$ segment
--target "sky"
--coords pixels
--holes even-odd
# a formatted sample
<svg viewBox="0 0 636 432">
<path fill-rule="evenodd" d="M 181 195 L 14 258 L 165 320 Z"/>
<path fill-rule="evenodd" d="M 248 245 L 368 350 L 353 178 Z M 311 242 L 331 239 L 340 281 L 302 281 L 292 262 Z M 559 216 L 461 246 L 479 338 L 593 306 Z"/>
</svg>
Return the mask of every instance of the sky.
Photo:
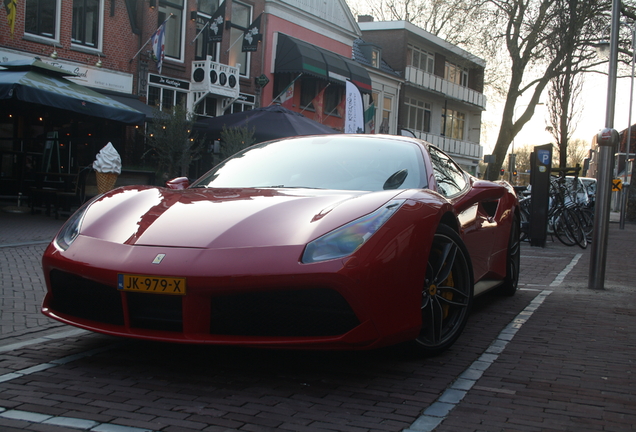
<svg viewBox="0 0 636 432">
<path fill-rule="evenodd" d="M 590 74 L 585 80 L 582 94 L 578 100 L 582 105 L 580 118 L 572 137 L 574 139 L 582 139 L 591 143 L 592 137 L 605 127 L 608 94 L 607 96 L 608 79 L 606 75 Z M 515 145 L 542 145 L 553 141 L 552 137 L 545 129 L 549 123 L 547 105 L 536 106 L 534 118 L 526 124 L 515 139 Z M 621 132 L 629 126 L 629 105 L 631 80 L 627 78 L 617 79 L 617 89 L 615 99 L 615 105 L 614 128 Z M 481 143 L 484 148 L 484 154 L 490 154 L 495 144 L 497 136 L 496 126 L 501 117 L 501 107 L 493 104 L 488 104 L 487 109 L 482 116 L 482 121 L 493 126 L 482 132 Z M 524 108 L 524 102 L 522 98 L 517 105 L 516 114 L 520 115 Z M 632 109 L 632 124 L 636 123 L 636 110 Z M 544 102 L 547 98 L 547 91 L 541 101 Z"/>
</svg>

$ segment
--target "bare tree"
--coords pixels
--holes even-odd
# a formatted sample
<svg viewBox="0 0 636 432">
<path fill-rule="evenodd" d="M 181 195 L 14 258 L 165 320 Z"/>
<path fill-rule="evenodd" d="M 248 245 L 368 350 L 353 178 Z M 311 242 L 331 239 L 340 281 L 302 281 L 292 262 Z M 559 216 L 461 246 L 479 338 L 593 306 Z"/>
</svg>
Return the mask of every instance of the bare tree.
<svg viewBox="0 0 636 432">
<path fill-rule="evenodd" d="M 600 25 L 599 17 L 610 8 L 608 3 L 594 0 L 491 0 L 497 18 L 505 27 L 505 31 L 499 35 L 505 41 L 510 59 L 510 77 L 499 132 L 493 153 L 496 161 L 503 161 L 513 139 L 532 117 L 536 106 L 548 83 L 568 70 L 574 74 L 586 69 L 593 63 L 594 54 L 590 46 Z M 514 118 L 515 108 L 520 97 L 526 93 L 530 94 L 530 101 L 518 118 Z M 501 162 L 490 163 L 485 177 L 492 180 L 497 178 Z"/>
<path fill-rule="evenodd" d="M 368 14 L 381 21 L 408 21 L 433 34 L 442 38 L 451 43 L 458 45 L 465 45 L 477 37 L 482 29 L 476 23 L 481 22 L 482 16 L 485 11 L 484 6 L 488 0 L 369 0 L 362 2 L 357 2 L 350 0 L 352 12 L 357 15 Z"/>
<path fill-rule="evenodd" d="M 548 107 L 550 127 L 548 129 L 554 138 L 559 155 L 559 167 L 564 168 L 568 166 L 568 144 L 580 117 L 582 105 L 579 104 L 580 98 L 583 88 L 584 79 L 582 74 L 574 75 L 567 72 L 555 78 L 550 82 L 548 90 Z"/>
</svg>

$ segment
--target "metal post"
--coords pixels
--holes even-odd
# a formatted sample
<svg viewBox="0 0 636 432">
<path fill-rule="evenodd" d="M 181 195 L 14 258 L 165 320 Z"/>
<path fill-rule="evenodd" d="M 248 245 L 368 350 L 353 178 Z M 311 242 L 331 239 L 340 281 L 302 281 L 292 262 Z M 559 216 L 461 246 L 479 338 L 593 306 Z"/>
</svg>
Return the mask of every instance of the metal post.
<svg viewBox="0 0 636 432">
<path fill-rule="evenodd" d="M 623 197 L 620 215 L 620 222 L 619 227 L 622 231 L 625 226 L 626 212 L 629 195 L 629 177 L 631 176 L 631 172 L 628 173 L 629 162 L 630 158 L 631 142 L 632 118 L 633 92 L 636 55 L 636 23 L 632 23 L 632 42 L 631 46 L 633 51 L 631 69 L 630 96 L 629 100 L 628 121 L 627 137 L 625 153 L 626 153 L 625 160 L 623 187 L 622 193 Z"/>
<path fill-rule="evenodd" d="M 604 290 L 605 269 L 607 250 L 607 237 L 608 233 L 611 190 L 611 178 L 614 149 L 612 141 L 618 142 L 618 134 L 613 128 L 615 105 L 618 55 L 618 37 L 620 22 L 620 14 L 621 0 L 612 0 L 612 20 L 611 29 L 607 103 L 606 114 L 606 127 L 599 135 L 599 145 L 597 183 L 597 194 L 595 208 L 595 219 L 590 256 L 588 289 Z"/>
</svg>

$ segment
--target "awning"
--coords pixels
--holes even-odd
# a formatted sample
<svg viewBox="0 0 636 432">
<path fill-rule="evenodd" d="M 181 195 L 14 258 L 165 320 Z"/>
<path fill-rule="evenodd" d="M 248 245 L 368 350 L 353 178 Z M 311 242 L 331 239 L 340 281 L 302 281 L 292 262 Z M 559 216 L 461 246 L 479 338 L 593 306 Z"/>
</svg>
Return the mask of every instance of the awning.
<svg viewBox="0 0 636 432">
<path fill-rule="evenodd" d="M 145 114 L 145 120 L 148 121 L 152 120 L 154 117 L 154 112 L 155 108 L 143 102 L 137 98 L 137 96 L 125 94 L 121 94 L 117 95 L 109 93 L 107 96 L 112 99 L 125 105 L 137 111 L 141 112 Z"/>
<path fill-rule="evenodd" d="M 0 100 L 18 100 L 23 102 L 37 104 L 70 111 L 76 113 L 121 122 L 127 124 L 142 124 L 146 118 L 145 114 L 113 99 L 64 78 L 64 76 L 73 76 L 68 72 L 52 66 L 36 59 L 32 61 L 17 61 L 0 63 Z"/>
<path fill-rule="evenodd" d="M 362 92 L 371 93 L 371 80 L 367 71 L 353 60 L 324 49 L 286 35 L 279 32 L 275 66 L 275 73 L 302 73 L 331 81 L 340 82 L 350 80 L 357 85 Z"/>
</svg>

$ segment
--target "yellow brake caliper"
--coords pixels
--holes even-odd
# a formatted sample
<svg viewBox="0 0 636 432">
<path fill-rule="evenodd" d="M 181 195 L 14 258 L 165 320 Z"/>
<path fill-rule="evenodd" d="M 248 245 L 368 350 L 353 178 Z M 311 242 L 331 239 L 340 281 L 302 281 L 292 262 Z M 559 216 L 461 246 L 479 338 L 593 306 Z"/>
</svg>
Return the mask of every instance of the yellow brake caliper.
<svg viewBox="0 0 636 432">
<path fill-rule="evenodd" d="M 447 286 L 454 287 L 454 283 L 453 276 L 452 272 L 451 272 L 446 280 L 443 285 Z M 454 300 L 453 299 L 453 292 L 449 291 L 441 292 L 441 296 L 450 301 Z M 444 319 L 446 319 L 448 315 L 449 309 L 449 305 L 446 304 L 442 306 L 444 314 Z"/>
</svg>

